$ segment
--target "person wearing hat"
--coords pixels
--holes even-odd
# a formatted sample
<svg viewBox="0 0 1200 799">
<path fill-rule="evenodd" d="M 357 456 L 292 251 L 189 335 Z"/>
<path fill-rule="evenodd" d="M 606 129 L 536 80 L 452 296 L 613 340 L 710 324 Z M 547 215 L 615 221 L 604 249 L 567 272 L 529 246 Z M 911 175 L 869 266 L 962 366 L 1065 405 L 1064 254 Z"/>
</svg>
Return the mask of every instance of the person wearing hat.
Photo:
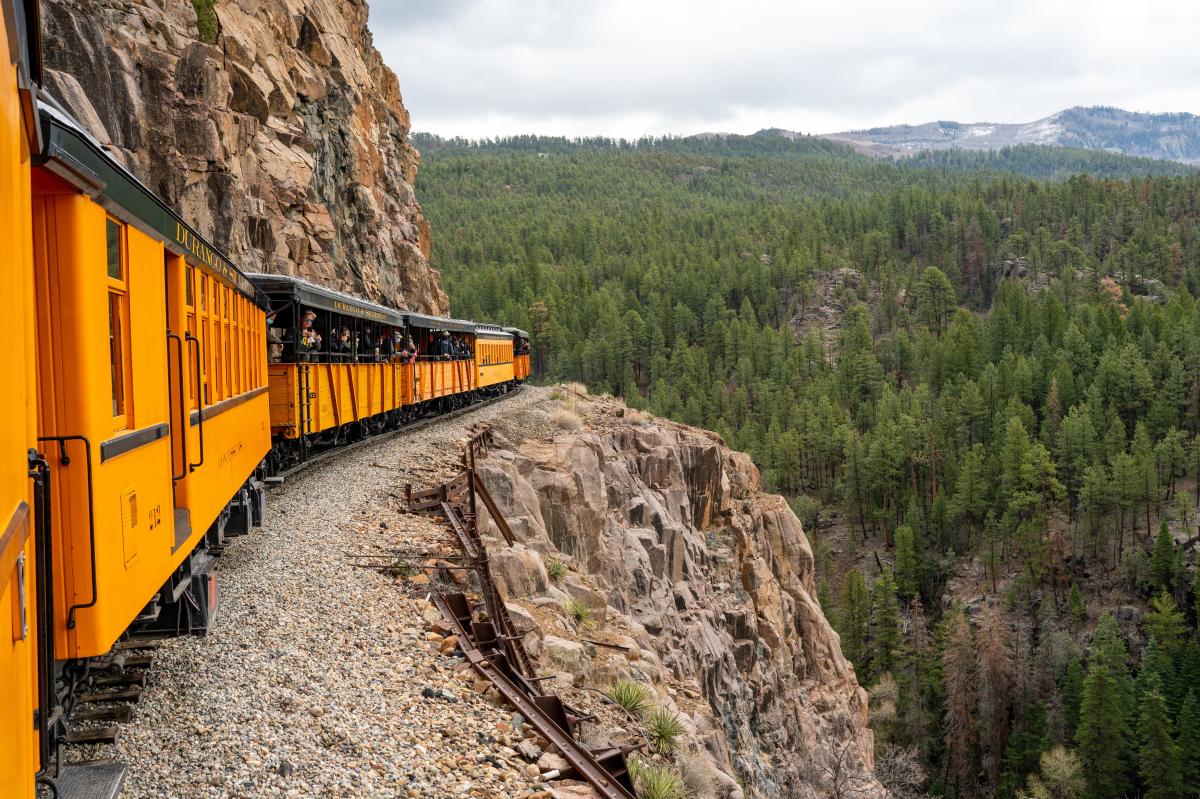
<svg viewBox="0 0 1200 799">
<path fill-rule="evenodd" d="M 435 353 L 440 359 L 445 361 L 452 360 L 454 352 L 454 348 L 448 331 L 442 331 L 439 340 L 437 344 L 437 348 Z"/>
<path fill-rule="evenodd" d="M 418 348 L 410 334 L 406 334 L 399 350 L 399 356 L 401 363 L 412 363 L 417 360 L 418 352 Z"/>
<path fill-rule="evenodd" d="M 317 353 L 321 350 L 322 338 L 313 326 L 317 314 L 311 310 L 306 310 L 302 315 L 300 338 L 300 349 L 303 360 L 313 360 Z"/>
</svg>

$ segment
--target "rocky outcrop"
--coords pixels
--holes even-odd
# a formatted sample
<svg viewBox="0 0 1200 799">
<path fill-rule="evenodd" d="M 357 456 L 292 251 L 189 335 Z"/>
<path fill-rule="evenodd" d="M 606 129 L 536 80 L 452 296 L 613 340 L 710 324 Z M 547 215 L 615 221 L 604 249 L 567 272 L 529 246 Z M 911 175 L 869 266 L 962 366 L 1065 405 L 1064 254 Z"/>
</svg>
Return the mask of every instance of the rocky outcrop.
<svg viewBox="0 0 1200 799">
<path fill-rule="evenodd" d="M 602 690 L 618 678 L 631 677 L 653 687 L 658 701 L 679 713 L 688 732 L 688 758 L 703 757 L 713 770 L 712 797 L 769 797 L 886 796 L 873 776 L 873 736 L 867 725 L 867 698 L 816 600 L 813 556 L 801 524 L 781 497 L 761 493 L 759 473 L 746 455 L 730 451 L 710 434 L 666 422 L 636 421 L 512 445 L 479 462 L 480 473 L 518 540 L 513 548 L 489 539 L 494 572 L 514 609 L 529 608 L 522 618 L 539 620 L 529 648 L 541 655 L 543 672 L 559 673 L 562 684 Z M 572 623 L 582 604 L 594 620 L 584 625 Z M 557 560 L 571 569 L 544 568 Z M 616 643 L 596 645 L 588 636 Z"/>
<path fill-rule="evenodd" d="M 395 78 L 372 45 L 364 0 L 155 0 L 47 0 L 43 10 L 48 89 L 127 167 L 245 269 L 293 274 L 404 308 L 442 314 L 450 309 L 438 273 L 429 266 L 430 233 L 412 189 L 420 156 L 408 141 L 410 122 Z M 197 8 L 205 17 L 205 34 L 199 30 Z"/>
</svg>

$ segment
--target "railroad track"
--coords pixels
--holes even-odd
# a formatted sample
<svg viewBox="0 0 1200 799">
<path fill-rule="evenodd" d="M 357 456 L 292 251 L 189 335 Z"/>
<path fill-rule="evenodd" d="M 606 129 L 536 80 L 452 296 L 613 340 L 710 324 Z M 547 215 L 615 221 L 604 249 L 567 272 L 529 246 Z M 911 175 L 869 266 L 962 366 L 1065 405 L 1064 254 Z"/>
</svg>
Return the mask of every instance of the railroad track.
<svg viewBox="0 0 1200 799">
<path fill-rule="evenodd" d="M 268 476 L 265 481 L 268 488 L 281 485 L 290 477 L 308 468 L 333 459 L 338 456 L 390 440 L 405 434 L 415 432 L 438 422 L 445 421 L 476 411 L 515 395 L 522 390 L 523 386 L 519 384 L 514 390 L 505 394 L 471 404 L 456 410 L 424 417 L 408 423 L 395 430 L 368 437 L 347 445 L 332 447 L 313 456 L 301 463 L 277 474 Z"/>
</svg>

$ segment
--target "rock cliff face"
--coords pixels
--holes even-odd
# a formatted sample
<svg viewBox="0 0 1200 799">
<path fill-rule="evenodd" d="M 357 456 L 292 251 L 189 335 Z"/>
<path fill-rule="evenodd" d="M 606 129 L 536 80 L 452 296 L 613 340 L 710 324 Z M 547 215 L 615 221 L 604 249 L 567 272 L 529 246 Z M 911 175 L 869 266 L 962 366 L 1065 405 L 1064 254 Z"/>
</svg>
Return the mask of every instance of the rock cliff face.
<svg viewBox="0 0 1200 799">
<path fill-rule="evenodd" d="M 215 0 L 74 0 L 47 0 L 43 10 L 48 89 L 124 164 L 245 269 L 294 274 L 404 308 L 442 314 L 450 309 L 437 272 L 429 266 L 430 234 L 412 189 L 420 154 L 408 142 L 409 121 L 395 77 L 372 45 L 364 0 Z"/>
<path fill-rule="evenodd" d="M 488 541 L 495 574 L 518 617 L 537 619 L 531 649 L 541 655 L 543 671 L 563 673 L 562 686 L 603 690 L 618 678 L 631 677 L 654 687 L 656 699 L 679 713 L 689 731 L 685 773 L 710 769 L 711 797 L 810 797 L 887 795 L 873 777 L 873 736 L 867 725 L 867 698 L 816 600 L 813 556 L 801 524 L 781 497 L 761 493 L 758 471 L 745 455 L 728 450 L 710 434 L 663 421 L 640 420 L 612 401 L 582 402 L 575 409 L 588 420 L 588 430 L 557 435 L 552 441 L 513 443 L 480 462 L 481 475 L 519 542 L 511 549 L 500 540 Z M 578 603 L 591 607 L 596 626 L 578 623 Z M 571 568 L 553 580 L 545 567 L 558 560 Z M 591 643 L 589 637 L 625 645 L 625 650 Z"/>
</svg>

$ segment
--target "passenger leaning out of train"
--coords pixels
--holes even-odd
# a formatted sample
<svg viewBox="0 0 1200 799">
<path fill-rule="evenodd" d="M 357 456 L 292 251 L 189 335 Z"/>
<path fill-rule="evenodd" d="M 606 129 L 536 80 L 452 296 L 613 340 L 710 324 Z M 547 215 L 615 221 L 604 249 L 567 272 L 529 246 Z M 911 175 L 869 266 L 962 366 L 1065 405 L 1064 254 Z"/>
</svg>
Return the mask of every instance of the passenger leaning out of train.
<svg viewBox="0 0 1200 799">
<path fill-rule="evenodd" d="M 335 338 L 331 343 L 330 350 L 331 355 L 333 355 L 335 360 L 342 361 L 352 360 L 355 350 L 354 344 L 351 338 L 351 330 L 347 327 L 342 327 Z"/>
<path fill-rule="evenodd" d="M 359 359 L 366 362 L 377 362 L 381 360 L 382 352 L 386 339 L 377 336 L 372 325 L 368 323 L 364 327 L 358 342 Z"/>
<path fill-rule="evenodd" d="M 403 364 L 412 362 L 415 358 L 415 346 L 408 346 L 411 342 L 411 338 L 406 338 L 400 330 L 395 330 L 390 343 L 390 353 L 398 362 Z"/>
<path fill-rule="evenodd" d="M 406 335 L 400 345 L 400 349 L 398 355 L 401 363 L 412 363 L 416 362 L 418 355 L 418 347 L 410 335 Z"/>
<path fill-rule="evenodd" d="M 301 323 L 300 340 L 300 351 L 302 360 L 313 360 L 320 351 L 323 339 L 321 335 L 314 329 L 313 324 L 316 317 L 316 313 L 310 310 L 304 312 Z"/>
<path fill-rule="evenodd" d="M 266 317 L 269 358 L 270 363 L 278 363 L 282 361 L 284 349 L 284 340 L 278 328 L 273 325 L 278 311 L 273 311 Z"/>
<path fill-rule="evenodd" d="M 454 359 L 454 349 L 449 332 L 443 331 L 434 345 L 432 354 L 436 360 L 448 361 Z"/>
</svg>

